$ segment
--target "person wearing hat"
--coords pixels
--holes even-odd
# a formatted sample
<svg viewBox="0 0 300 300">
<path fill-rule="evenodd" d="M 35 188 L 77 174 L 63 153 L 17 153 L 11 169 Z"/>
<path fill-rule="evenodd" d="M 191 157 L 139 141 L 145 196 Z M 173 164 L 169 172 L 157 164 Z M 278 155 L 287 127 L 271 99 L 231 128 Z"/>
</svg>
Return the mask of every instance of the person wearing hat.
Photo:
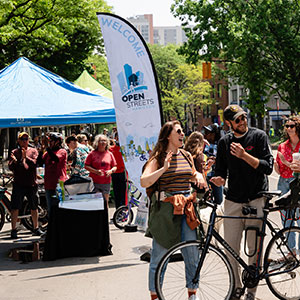
<svg viewBox="0 0 300 300">
<path fill-rule="evenodd" d="M 38 188 L 36 180 L 36 173 L 38 152 L 35 148 L 29 147 L 29 134 L 26 132 L 21 132 L 18 136 L 18 147 L 12 151 L 10 157 L 8 165 L 10 170 L 13 172 L 14 180 L 11 199 L 11 238 L 14 239 L 18 238 L 16 226 L 19 213 L 19 211 L 22 207 L 22 203 L 25 195 L 29 203 L 31 210 L 31 214 L 34 228 L 33 235 L 40 236 L 44 234 L 40 229 L 38 225 Z"/>
<path fill-rule="evenodd" d="M 231 132 L 222 137 L 218 144 L 218 150 L 216 158 L 215 176 L 211 180 L 216 186 L 224 186 L 228 178 L 228 189 L 224 203 L 224 215 L 245 217 L 242 213 L 243 206 L 249 206 L 257 209 L 256 217 L 262 217 L 265 199 L 257 194 L 260 192 L 268 190 L 268 182 L 267 175 L 271 175 L 273 168 L 273 158 L 272 153 L 266 133 L 260 129 L 248 127 L 246 113 L 239 105 L 228 105 L 224 111 L 224 117 L 226 124 L 230 127 Z M 247 227 L 261 228 L 261 221 L 254 219 L 240 219 L 224 218 L 224 238 L 231 247 L 239 254 L 243 232 Z M 258 238 L 256 231 L 248 229 L 247 238 L 248 254 L 251 255 L 248 259 L 248 265 L 257 264 L 257 250 Z M 232 299 L 240 299 L 245 290 L 242 287 L 241 278 L 236 260 L 228 253 L 228 257 L 233 268 L 235 280 L 235 293 Z M 255 299 L 256 287 L 252 288 L 248 288 L 245 299 L 250 300 Z"/>
</svg>

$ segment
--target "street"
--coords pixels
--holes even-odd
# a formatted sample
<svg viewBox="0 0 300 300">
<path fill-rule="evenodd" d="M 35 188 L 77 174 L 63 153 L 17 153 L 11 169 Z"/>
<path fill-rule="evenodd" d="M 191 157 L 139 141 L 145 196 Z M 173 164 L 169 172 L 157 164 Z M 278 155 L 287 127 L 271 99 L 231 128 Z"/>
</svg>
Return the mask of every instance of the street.
<svg viewBox="0 0 300 300">
<path fill-rule="evenodd" d="M 119 300 L 128 299 L 133 300 L 150 299 L 147 289 L 148 275 L 148 263 L 140 260 L 140 255 L 150 248 L 151 240 L 145 237 L 143 232 L 130 233 L 126 233 L 118 229 L 112 224 L 110 224 L 110 232 L 113 255 L 102 257 L 88 257 L 61 259 L 49 262 L 39 261 L 24 263 L 19 261 L 15 261 L 8 257 L 8 250 L 14 247 L 19 247 L 27 240 L 35 240 L 27 230 L 22 235 L 22 241 L 15 242 L 9 239 L 10 224 L 6 223 L 4 228 L 0 233 L 0 277 L 1 287 L 0 300 L 54 300 L 58 299 L 63 300 L 81 300 L 85 299 L 94 300 L 114 299 Z M 265 300 L 276 299 L 269 290 L 264 281 L 259 285 L 256 299 Z M 278 177 L 274 172 L 270 177 L 270 189 L 276 189 Z M 271 218 L 279 225 L 279 215 L 276 211 Z M 112 215 L 115 208 L 110 208 L 110 218 Z"/>
</svg>

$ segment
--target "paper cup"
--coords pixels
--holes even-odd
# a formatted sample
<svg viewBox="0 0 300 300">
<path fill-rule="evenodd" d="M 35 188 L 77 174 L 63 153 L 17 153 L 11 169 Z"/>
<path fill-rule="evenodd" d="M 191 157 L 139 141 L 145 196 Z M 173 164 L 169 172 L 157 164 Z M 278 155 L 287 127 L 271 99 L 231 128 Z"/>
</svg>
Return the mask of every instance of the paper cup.
<svg viewBox="0 0 300 300">
<path fill-rule="evenodd" d="M 294 153 L 292 154 L 293 158 L 293 162 L 296 161 L 300 161 L 300 153 Z"/>
</svg>

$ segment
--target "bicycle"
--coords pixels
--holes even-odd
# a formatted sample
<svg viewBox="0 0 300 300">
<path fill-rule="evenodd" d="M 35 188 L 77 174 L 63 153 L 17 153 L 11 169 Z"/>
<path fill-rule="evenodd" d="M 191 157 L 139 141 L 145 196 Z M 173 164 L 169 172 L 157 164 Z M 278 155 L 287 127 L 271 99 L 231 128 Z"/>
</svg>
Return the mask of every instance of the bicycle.
<svg viewBox="0 0 300 300">
<path fill-rule="evenodd" d="M 270 200 L 275 196 L 280 196 L 280 191 L 260 192 L 260 196 L 267 198 L 263 212 L 263 217 L 249 217 L 219 216 L 216 214 L 217 204 L 213 203 L 206 197 L 199 201 L 198 205 L 206 205 L 212 208 L 208 229 L 206 233 L 201 241 L 190 241 L 182 242 L 172 247 L 168 251 L 162 258 L 158 265 L 155 277 L 155 281 L 157 294 L 160 300 L 173 300 L 186 299 L 186 293 L 185 265 L 182 253 L 188 253 L 189 262 L 192 266 L 193 272 L 190 277 L 193 279 L 190 282 L 197 291 L 197 294 L 200 299 L 210 299 L 214 300 L 223 299 L 230 299 L 234 291 L 235 283 L 232 268 L 227 257 L 221 248 L 212 244 L 212 237 L 225 249 L 230 253 L 243 269 L 242 276 L 243 287 L 240 294 L 244 294 L 246 288 L 252 288 L 257 286 L 260 280 L 265 279 L 270 290 L 278 299 L 300 299 L 300 261 L 295 252 L 288 246 L 288 239 L 291 233 L 296 234 L 296 241 L 300 240 L 300 227 L 285 228 L 279 231 L 275 229 L 268 219 L 269 212 L 277 211 L 283 208 L 279 206 L 274 207 Z M 247 218 L 260 219 L 262 222 L 262 227 L 258 233 L 259 239 L 256 265 L 248 265 L 214 229 L 214 225 L 217 218 L 235 218 L 242 219 Z M 270 230 L 272 237 L 267 246 L 263 254 L 263 245 L 267 226 Z M 293 207 L 299 207 L 298 203 Z M 262 263 L 262 257 L 264 257 L 263 266 Z"/>
<path fill-rule="evenodd" d="M 10 202 L 11 193 L 7 189 L 6 185 L 7 185 L 13 181 L 13 175 L 6 182 L 5 180 L 9 175 L 5 174 L 1 174 L 2 182 L 2 187 L 0 187 L 0 232 L 4 225 L 6 218 L 9 222 L 11 219 L 11 200 Z M 39 199 L 38 212 L 38 219 L 39 225 L 42 230 L 47 228 L 48 224 L 47 201 L 46 202 L 45 192 L 41 183 L 38 186 Z M 25 196 L 21 209 L 20 209 L 18 218 L 23 226 L 32 232 L 34 228 L 33 223 L 31 217 L 31 211 L 28 201 Z"/>
<path fill-rule="evenodd" d="M 126 225 L 128 225 L 132 223 L 134 216 L 134 214 L 132 208 L 134 207 L 138 207 L 140 202 L 139 200 L 142 194 L 141 193 L 138 189 L 133 183 L 133 182 L 129 181 L 128 190 L 129 198 L 128 205 L 125 205 L 118 207 L 113 216 L 113 222 L 116 227 L 120 229 L 124 229 Z"/>
</svg>

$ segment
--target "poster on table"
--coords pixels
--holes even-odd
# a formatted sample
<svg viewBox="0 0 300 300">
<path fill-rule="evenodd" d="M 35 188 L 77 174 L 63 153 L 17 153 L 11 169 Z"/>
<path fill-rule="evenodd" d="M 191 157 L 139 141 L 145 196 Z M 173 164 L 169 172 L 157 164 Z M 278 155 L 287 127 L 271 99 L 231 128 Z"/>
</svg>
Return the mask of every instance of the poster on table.
<svg viewBox="0 0 300 300">
<path fill-rule="evenodd" d="M 140 178 L 142 169 L 157 141 L 162 119 L 161 102 L 157 78 L 151 56 L 148 47 L 140 34 L 133 25 L 120 17 L 109 13 L 98 13 L 97 15 L 100 25 L 104 42 L 108 64 L 115 108 L 116 120 L 119 136 L 120 143 L 126 168 L 130 178 L 139 189 L 145 194 L 140 185 Z M 137 221 L 140 227 L 146 227 L 144 218 L 138 213 Z M 139 212 L 147 210 L 144 201 L 141 201 Z"/>
</svg>

